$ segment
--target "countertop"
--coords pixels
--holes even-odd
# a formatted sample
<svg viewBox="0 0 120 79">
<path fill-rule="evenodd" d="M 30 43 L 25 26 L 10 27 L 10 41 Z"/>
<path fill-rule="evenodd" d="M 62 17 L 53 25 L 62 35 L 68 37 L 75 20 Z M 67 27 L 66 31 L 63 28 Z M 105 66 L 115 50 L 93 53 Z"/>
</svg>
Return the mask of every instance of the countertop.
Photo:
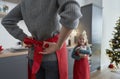
<svg viewBox="0 0 120 79">
<path fill-rule="evenodd" d="M 18 51 L 11 51 L 11 49 L 9 50 L 5 50 L 1 52 L 0 53 L 0 58 L 8 57 L 15 56 L 24 55 L 29 53 L 27 52 L 29 51 L 25 50 L 20 51 L 22 50 Z M 68 50 L 74 47 L 72 46 L 66 48 L 68 49 Z"/>
<path fill-rule="evenodd" d="M 28 54 L 28 51 L 23 51 L 13 52 L 9 52 L 11 51 L 5 52 L 4 51 L 0 53 L 0 58 L 3 58 L 7 57 L 16 56 Z"/>
</svg>

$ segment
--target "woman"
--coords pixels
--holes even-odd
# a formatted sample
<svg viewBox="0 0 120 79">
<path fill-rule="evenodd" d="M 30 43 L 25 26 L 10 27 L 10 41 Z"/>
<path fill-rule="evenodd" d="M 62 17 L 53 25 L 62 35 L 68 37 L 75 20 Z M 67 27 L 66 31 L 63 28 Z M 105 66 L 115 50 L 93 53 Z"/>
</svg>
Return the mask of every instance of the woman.
<svg viewBox="0 0 120 79">
<path fill-rule="evenodd" d="M 17 39 L 21 40 L 22 41 L 28 46 L 30 46 L 28 55 L 29 65 L 29 72 L 33 72 L 31 73 L 33 74 L 29 75 L 29 78 L 34 77 L 36 77 L 36 79 L 68 79 L 67 54 L 64 42 L 70 34 L 72 30 L 78 26 L 79 20 L 81 16 L 80 7 L 77 1 L 75 0 L 24 0 L 15 7 L 15 8 L 10 11 L 8 15 L 3 18 L 2 23 L 3 25 L 10 34 Z M 18 27 L 17 24 L 20 20 L 24 20 L 27 27 L 32 36 L 29 38 L 23 31 L 23 30 Z M 60 28 L 60 23 L 62 26 L 61 30 Z M 43 46 L 47 43 L 48 46 Z M 64 60 L 64 61 L 62 60 L 63 58 Z"/>
</svg>

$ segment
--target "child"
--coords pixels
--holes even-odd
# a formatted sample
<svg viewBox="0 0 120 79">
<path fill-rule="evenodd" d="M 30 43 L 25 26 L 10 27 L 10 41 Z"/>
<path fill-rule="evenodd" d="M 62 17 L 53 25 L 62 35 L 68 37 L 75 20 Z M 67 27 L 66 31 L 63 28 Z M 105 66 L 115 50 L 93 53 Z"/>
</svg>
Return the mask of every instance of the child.
<svg viewBox="0 0 120 79">
<path fill-rule="evenodd" d="M 88 57 L 91 53 L 91 49 L 89 45 L 88 44 L 87 36 L 85 30 L 83 33 L 79 35 L 78 41 L 78 45 L 74 48 L 72 54 L 72 58 L 74 58 L 75 59 L 73 71 L 73 79 L 90 79 L 90 70 L 89 66 Z"/>
</svg>

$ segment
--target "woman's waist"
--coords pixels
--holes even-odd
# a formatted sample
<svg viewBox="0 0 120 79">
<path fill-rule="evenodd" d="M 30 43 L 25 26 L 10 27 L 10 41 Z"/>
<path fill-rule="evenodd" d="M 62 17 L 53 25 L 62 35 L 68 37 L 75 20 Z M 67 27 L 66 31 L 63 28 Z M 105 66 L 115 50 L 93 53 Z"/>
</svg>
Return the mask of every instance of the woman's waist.
<svg viewBox="0 0 120 79">
<path fill-rule="evenodd" d="M 47 54 L 43 55 L 42 61 L 56 61 L 57 59 L 56 52 L 53 53 L 49 54 Z M 31 51 L 28 53 L 28 59 L 34 60 L 33 59 L 34 53 Z"/>
<path fill-rule="evenodd" d="M 54 36 L 59 34 L 59 31 L 53 33 L 53 32 L 46 33 L 49 31 L 43 31 L 45 32 L 41 32 L 32 34 L 32 36 L 35 40 L 40 41 L 44 41 L 50 38 L 53 38 Z"/>
</svg>

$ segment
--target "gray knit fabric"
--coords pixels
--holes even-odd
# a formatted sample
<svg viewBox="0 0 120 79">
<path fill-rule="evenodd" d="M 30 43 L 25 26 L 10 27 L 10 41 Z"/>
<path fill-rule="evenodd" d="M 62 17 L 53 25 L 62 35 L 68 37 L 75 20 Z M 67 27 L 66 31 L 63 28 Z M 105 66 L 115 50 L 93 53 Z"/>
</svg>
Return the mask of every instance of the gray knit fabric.
<svg viewBox="0 0 120 79">
<path fill-rule="evenodd" d="M 38 40 L 42 41 L 53 36 L 54 34 L 55 33 L 60 31 L 60 24 L 65 27 L 72 29 L 76 28 L 78 26 L 79 20 L 81 16 L 80 7 L 77 1 L 75 0 L 24 0 L 13 9 L 9 12 L 9 14 L 2 19 L 2 23 L 3 25 L 10 34 L 17 39 L 21 40 L 21 41 L 27 36 L 23 31 L 23 30 L 18 27 L 17 24 L 20 20 L 24 20 L 29 31 L 36 40 Z M 53 54 L 45 55 L 43 58 L 43 60 L 56 60 L 56 56 L 55 53 L 51 53 Z M 32 60 L 33 55 L 32 48 L 31 48 L 29 54 L 29 56 Z"/>
</svg>

